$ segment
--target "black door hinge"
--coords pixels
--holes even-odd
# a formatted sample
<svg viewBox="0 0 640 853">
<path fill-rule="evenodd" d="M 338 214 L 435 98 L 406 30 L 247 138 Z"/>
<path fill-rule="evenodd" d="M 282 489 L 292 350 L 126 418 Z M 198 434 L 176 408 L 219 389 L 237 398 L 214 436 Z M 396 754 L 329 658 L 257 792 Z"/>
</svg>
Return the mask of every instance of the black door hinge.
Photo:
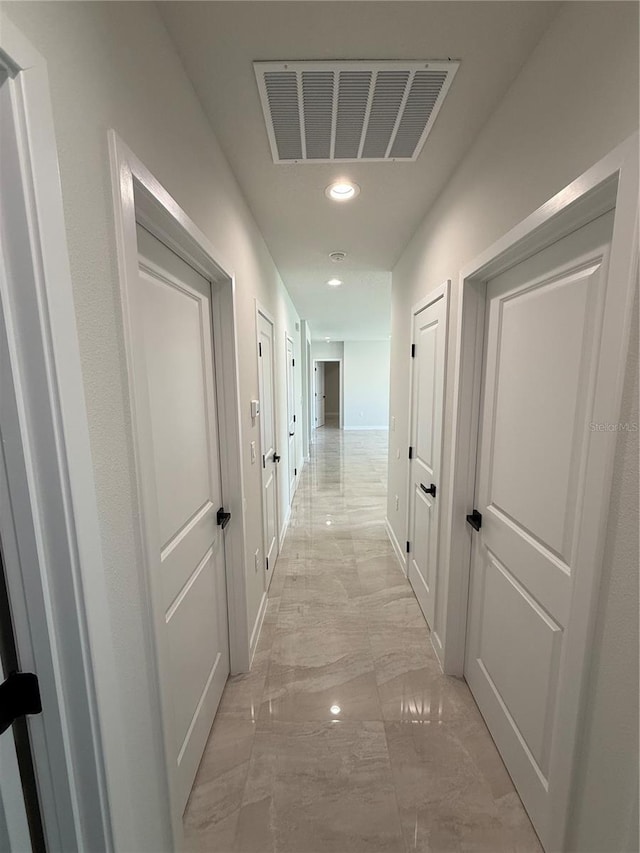
<svg viewBox="0 0 640 853">
<path fill-rule="evenodd" d="M 269 569 L 269 560 L 267 556 L 266 561 L 266 571 L 270 570 Z"/>
<path fill-rule="evenodd" d="M 258 346 L 259 348 L 259 356 L 262 357 L 262 346 L 260 341 Z"/>
<path fill-rule="evenodd" d="M 295 359 L 292 359 L 292 366 L 295 367 Z"/>
<path fill-rule="evenodd" d="M 410 460 L 413 458 L 413 447 L 411 446 L 409 446 L 409 450 L 408 457 Z"/>
<path fill-rule="evenodd" d="M 294 415 L 293 418 L 293 422 L 296 423 L 296 415 Z"/>
<path fill-rule="evenodd" d="M 409 553 L 410 551 L 410 543 L 407 539 L 406 546 L 406 553 Z"/>
<path fill-rule="evenodd" d="M 9 674 L 7 678 L 0 686 L 0 734 L 7 730 L 15 720 L 22 716 L 42 713 L 42 707 L 37 675 L 31 673 L 14 671 Z"/>
<path fill-rule="evenodd" d="M 217 513 L 217 523 L 223 530 L 227 526 L 231 519 L 231 512 L 225 512 L 223 507 L 220 507 Z"/>
<path fill-rule="evenodd" d="M 413 344 L 411 346 L 411 357 L 414 358 L 415 358 L 416 350 L 416 346 L 417 345 Z"/>
<path fill-rule="evenodd" d="M 294 476 L 297 476 L 297 468 L 294 468 Z"/>
<path fill-rule="evenodd" d="M 471 514 L 466 516 L 467 523 L 477 531 L 481 530 L 482 522 L 482 516 L 480 512 L 474 508 Z"/>
</svg>

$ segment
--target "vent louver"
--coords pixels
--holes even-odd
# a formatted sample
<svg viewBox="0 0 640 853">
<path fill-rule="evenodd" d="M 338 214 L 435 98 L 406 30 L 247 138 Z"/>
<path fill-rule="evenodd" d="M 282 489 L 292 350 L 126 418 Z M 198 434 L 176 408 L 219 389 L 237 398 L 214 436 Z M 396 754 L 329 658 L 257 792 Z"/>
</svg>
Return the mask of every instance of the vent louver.
<svg viewBox="0 0 640 853">
<path fill-rule="evenodd" d="M 254 62 L 254 66 L 274 163 L 414 160 L 418 157 L 460 63 L 453 61 L 375 62 L 359 61 Z"/>
</svg>

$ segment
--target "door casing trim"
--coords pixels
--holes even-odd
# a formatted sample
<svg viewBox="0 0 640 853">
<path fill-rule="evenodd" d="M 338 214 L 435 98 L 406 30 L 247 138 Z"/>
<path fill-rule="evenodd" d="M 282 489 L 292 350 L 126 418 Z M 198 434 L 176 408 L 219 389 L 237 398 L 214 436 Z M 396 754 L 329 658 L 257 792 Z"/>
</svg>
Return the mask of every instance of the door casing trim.
<svg viewBox="0 0 640 853">
<path fill-rule="evenodd" d="M 464 517 L 473 509 L 483 358 L 486 281 L 541 250 L 614 207 L 615 213 L 607 286 L 616 290 L 604 317 L 605 328 L 618 327 L 617 349 L 602 354 L 618 378 L 607 390 L 607 398 L 598 417 L 616 423 L 620 413 L 638 260 L 638 134 L 634 134 L 463 268 L 459 280 L 460 299 L 455 320 L 455 364 L 453 374 L 453 412 L 448 494 L 443 522 L 443 548 L 441 566 L 446 567 L 445 620 L 441 661 L 445 673 L 462 677 L 464 668 L 472 535 Z M 581 650 L 587 649 L 593 634 L 600 573 L 589 583 L 577 573 L 573 597 L 579 616 L 578 624 L 573 621 L 565 652 L 575 674 L 571 687 L 573 707 L 581 710 L 589 658 Z M 550 849 L 564 849 L 573 770 L 573 749 L 565 749 L 556 766 L 556 788 L 549 828 Z M 597 479 L 604 495 L 611 493 L 616 433 L 599 436 L 602 442 Z M 562 716 L 566 744 L 575 744 L 579 714 Z M 605 512 L 598 529 L 593 531 L 593 547 L 602 561 L 607 518 Z"/>
<path fill-rule="evenodd" d="M 3 248 L 19 273 L 19 286 L 0 272 L 4 318 L 3 343 L 8 348 L 3 401 L 4 451 L 8 462 L 3 490 L 13 530 L 4 540 L 7 577 L 20 665 L 38 674 L 44 713 L 27 718 L 45 834 L 49 848 L 113 850 L 116 839 L 128 836 L 126 783 L 118 790 L 108 790 L 108 778 L 124 773 L 123 721 L 110 711 L 117 695 L 117 672 L 113 653 L 92 458 L 61 189 L 58 156 L 46 60 L 5 14 L 0 10 L 0 64 L 11 85 L 11 113 L 16 123 L 15 146 L 19 165 L 14 176 L 21 182 L 21 239 Z"/>
<path fill-rule="evenodd" d="M 126 145 L 114 130 L 109 130 L 109 144 L 125 353 L 128 378 L 128 401 L 132 426 L 136 496 L 141 555 L 138 564 L 138 580 L 145 609 L 143 615 L 147 657 L 154 696 L 151 706 L 157 710 L 154 726 L 166 769 L 166 793 L 170 805 L 170 817 L 175 849 L 180 849 L 182 834 L 182 816 L 173 788 L 173 775 L 167 763 L 171 754 L 168 697 L 161 686 L 160 673 L 163 661 L 163 647 L 158 634 L 165 617 L 153 591 L 150 576 L 153 548 L 145 518 L 145 488 L 140 453 L 134 367 L 134 334 L 130 293 L 138 276 L 137 221 L 212 282 L 213 339 L 220 448 L 220 468 L 224 506 L 233 516 L 225 535 L 225 552 L 231 673 L 249 671 L 250 649 L 245 568 L 245 524 L 239 379 L 235 300 L 235 280 L 232 267 L 145 166 Z"/>
</svg>

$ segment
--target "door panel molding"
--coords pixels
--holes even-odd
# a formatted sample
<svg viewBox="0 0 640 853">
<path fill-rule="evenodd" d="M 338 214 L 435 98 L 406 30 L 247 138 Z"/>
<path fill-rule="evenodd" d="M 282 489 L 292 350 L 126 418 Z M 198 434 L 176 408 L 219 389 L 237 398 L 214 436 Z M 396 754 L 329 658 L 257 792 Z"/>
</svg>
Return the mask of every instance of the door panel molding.
<svg viewBox="0 0 640 853">
<path fill-rule="evenodd" d="M 165 602 L 161 599 L 159 585 L 150 583 L 149 570 L 152 565 L 155 542 L 146 520 L 149 516 L 145 509 L 151 497 L 146 493 L 148 454 L 141 454 L 136 436 L 141 436 L 141 407 L 136 406 L 135 342 L 133 316 L 133 300 L 138 277 L 139 256 L 136 234 L 136 222 L 141 225 L 211 283 L 215 378 L 220 449 L 220 472 L 224 507 L 234 517 L 225 534 L 226 576 L 231 673 L 248 671 L 250 658 L 245 571 L 245 532 L 238 360 L 234 293 L 235 285 L 232 267 L 115 132 L 110 129 L 109 137 L 118 259 L 130 406 L 134 439 L 134 454 L 142 556 L 139 567 L 139 580 L 143 598 L 149 610 L 143 615 L 152 694 L 151 705 L 155 711 L 150 721 L 165 757 L 172 755 L 171 709 L 159 678 L 160 663 L 166 653 L 161 630 L 165 622 Z M 182 837 L 182 810 L 174 779 L 167 769 L 164 781 L 174 846 L 178 850 Z"/>
<path fill-rule="evenodd" d="M 444 530 L 444 562 L 449 572 L 445 580 L 446 626 L 442 663 L 446 673 L 459 676 L 463 674 L 470 567 L 475 535 L 464 518 L 472 510 L 475 484 L 485 317 L 485 282 L 548 247 L 615 207 L 615 215 L 607 281 L 607 295 L 599 341 L 600 353 L 595 375 L 593 421 L 615 423 L 619 419 L 624 371 L 626 363 L 638 258 L 638 134 L 635 134 L 501 238 L 461 271 L 455 335 L 456 345 L 453 391 L 452 449 L 449 464 L 449 492 Z M 573 674 L 569 682 L 559 687 L 557 723 L 554 738 L 561 738 L 566 748 L 553 750 L 549 760 L 549 780 L 553 790 L 544 842 L 550 850 L 563 850 L 572 781 L 574 750 L 598 591 L 599 571 L 589 579 L 577 571 L 573 590 L 571 631 L 567 634 L 561 666 Z M 589 524 L 572 557 L 574 564 L 581 562 L 581 554 L 595 554 L 601 565 L 616 441 L 616 433 L 599 433 L 597 446 L 590 437 L 589 469 L 581 472 L 580 490 L 603 495 L 601 509 Z"/>
</svg>

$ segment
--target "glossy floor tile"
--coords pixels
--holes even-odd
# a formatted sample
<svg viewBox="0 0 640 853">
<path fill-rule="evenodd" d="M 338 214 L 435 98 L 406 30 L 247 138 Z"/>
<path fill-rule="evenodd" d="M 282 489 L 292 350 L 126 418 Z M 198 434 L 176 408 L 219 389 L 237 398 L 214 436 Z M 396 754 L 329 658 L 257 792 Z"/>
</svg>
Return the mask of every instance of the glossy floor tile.
<svg viewBox="0 0 640 853">
<path fill-rule="evenodd" d="M 316 430 L 312 458 L 303 471 L 285 542 L 269 589 L 269 603 L 251 673 L 229 679 L 184 818 L 186 850 L 215 853 L 474 853 L 541 853 L 540 845 L 465 682 L 442 675 L 429 640 L 429 631 L 415 597 L 396 560 L 385 530 L 387 434 L 378 431 L 344 432 L 334 428 Z"/>
</svg>

